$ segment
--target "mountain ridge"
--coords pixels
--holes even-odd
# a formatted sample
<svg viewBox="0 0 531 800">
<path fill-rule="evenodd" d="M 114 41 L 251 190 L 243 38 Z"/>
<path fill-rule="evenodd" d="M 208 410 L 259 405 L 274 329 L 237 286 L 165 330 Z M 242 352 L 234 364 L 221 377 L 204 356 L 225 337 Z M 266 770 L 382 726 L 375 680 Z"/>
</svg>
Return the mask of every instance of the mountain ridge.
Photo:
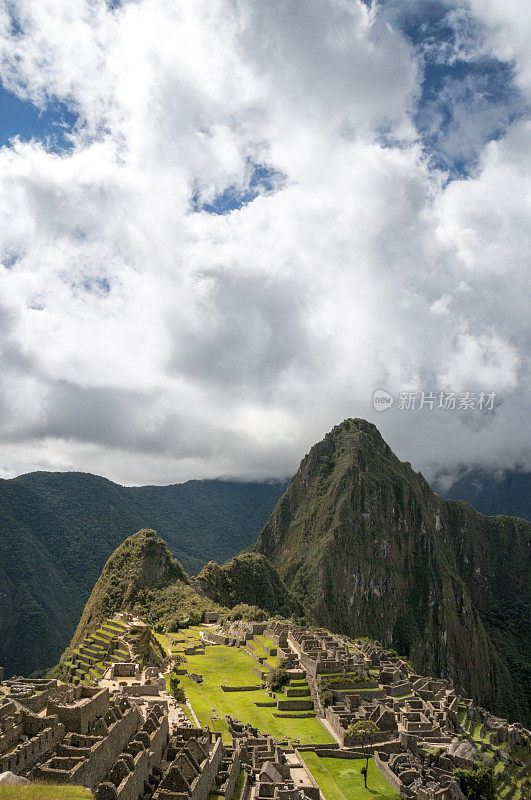
<svg viewBox="0 0 531 800">
<path fill-rule="evenodd" d="M 249 545 L 255 539 L 274 506 L 285 484 L 212 481 L 194 481 L 162 487 L 124 487 L 89 473 L 41 473 L 0 480 L 0 665 L 4 666 L 6 675 L 29 673 L 55 664 L 72 636 L 88 598 L 108 557 L 128 536 L 142 528 L 157 528 L 188 571 L 197 572 L 215 555 L 223 561 Z"/>
<path fill-rule="evenodd" d="M 345 420 L 311 448 L 259 536 L 255 549 L 267 557 L 304 608 L 310 620 L 338 632 L 370 635 L 408 655 L 418 669 L 449 677 L 481 703 L 495 709 L 506 708 L 522 719 L 529 719 L 529 699 L 524 695 L 529 675 L 529 632 L 526 624 L 529 594 L 529 523 L 522 519 L 502 516 L 485 517 L 463 502 L 443 500 L 408 462 L 399 462 L 374 425 L 363 420 Z M 501 545 L 504 556 L 496 567 Z"/>
</svg>

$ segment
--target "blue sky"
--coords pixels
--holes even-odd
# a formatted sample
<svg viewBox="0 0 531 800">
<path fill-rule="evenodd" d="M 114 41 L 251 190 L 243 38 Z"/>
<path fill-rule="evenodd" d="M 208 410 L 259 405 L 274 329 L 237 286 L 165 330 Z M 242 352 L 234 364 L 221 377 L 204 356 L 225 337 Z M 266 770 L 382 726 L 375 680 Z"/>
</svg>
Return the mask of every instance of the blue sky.
<svg viewBox="0 0 531 800">
<path fill-rule="evenodd" d="M 70 146 L 67 134 L 72 130 L 76 122 L 76 115 L 71 112 L 65 104 L 57 101 L 51 101 L 42 110 L 29 101 L 21 99 L 13 92 L 9 91 L 0 85 L 0 145 L 8 145 L 11 139 L 18 137 L 23 140 L 36 139 L 57 150 L 61 150 Z"/>
</svg>

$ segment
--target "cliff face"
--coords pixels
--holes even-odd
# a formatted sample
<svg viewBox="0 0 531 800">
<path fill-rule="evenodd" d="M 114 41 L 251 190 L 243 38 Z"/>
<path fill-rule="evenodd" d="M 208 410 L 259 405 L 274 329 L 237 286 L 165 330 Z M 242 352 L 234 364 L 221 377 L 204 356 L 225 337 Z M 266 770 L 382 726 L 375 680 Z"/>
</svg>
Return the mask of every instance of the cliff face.
<svg viewBox="0 0 531 800">
<path fill-rule="evenodd" d="M 202 593 L 224 606 L 232 607 L 240 603 L 255 605 L 273 614 L 288 616 L 302 612 L 300 606 L 292 596 L 267 558 L 257 553 L 243 553 L 227 561 L 222 567 L 214 562 L 209 562 L 203 569 L 196 580 L 196 584 Z"/>
<path fill-rule="evenodd" d="M 269 558 L 290 590 L 302 603 L 311 621 L 351 635 L 370 635 L 409 657 L 416 668 L 428 674 L 447 676 L 461 693 L 500 713 L 529 722 L 529 704 L 524 691 L 529 677 L 529 639 L 528 624 L 530 523 L 514 517 L 484 517 L 465 503 L 443 500 L 408 463 L 399 462 L 374 426 L 363 420 L 346 420 L 310 450 L 261 533 L 255 549 Z"/>
</svg>

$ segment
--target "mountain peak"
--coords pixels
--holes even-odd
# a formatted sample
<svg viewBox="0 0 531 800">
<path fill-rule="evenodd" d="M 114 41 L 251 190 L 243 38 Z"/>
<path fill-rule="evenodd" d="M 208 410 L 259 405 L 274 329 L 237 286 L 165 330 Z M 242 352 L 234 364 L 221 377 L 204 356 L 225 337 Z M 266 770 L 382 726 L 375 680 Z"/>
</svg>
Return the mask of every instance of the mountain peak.
<svg viewBox="0 0 531 800">
<path fill-rule="evenodd" d="M 152 529 L 141 529 L 121 543 L 108 559 L 87 603 L 72 642 L 73 648 L 89 632 L 94 629 L 106 618 L 111 617 L 118 611 L 132 608 L 138 595 L 145 590 L 161 589 L 175 583 L 190 585 L 188 576 L 178 561 L 171 554 L 164 540 Z"/>
<path fill-rule="evenodd" d="M 529 712 L 517 663 L 525 661 L 525 615 L 510 611 L 520 607 L 526 584 L 530 524 L 514 517 L 486 518 L 464 503 L 443 500 L 411 465 L 398 459 L 374 425 L 362 419 L 346 419 L 310 449 L 260 535 L 255 549 L 267 557 L 312 621 L 330 629 L 353 635 L 370 635 L 410 657 L 415 668 L 451 678 L 462 693 L 498 710 L 506 709 L 526 720 Z M 500 609 L 499 598 L 506 593 L 505 607 Z M 472 651 L 467 642 L 472 639 L 475 643 Z"/>
</svg>

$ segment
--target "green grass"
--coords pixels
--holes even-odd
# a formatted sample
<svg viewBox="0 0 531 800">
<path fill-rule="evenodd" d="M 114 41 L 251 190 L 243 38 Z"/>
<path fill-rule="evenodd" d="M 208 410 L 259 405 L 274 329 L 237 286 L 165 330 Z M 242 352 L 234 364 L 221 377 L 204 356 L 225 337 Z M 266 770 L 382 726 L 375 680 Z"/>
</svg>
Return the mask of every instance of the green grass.
<svg viewBox="0 0 531 800">
<path fill-rule="evenodd" d="M 259 642 L 263 647 L 264 645 L 270 648 L 275 648 L 276 646 L 271 639 L 270 639 L 264 635 L 254 635 L 254 639 Z"/>
<path fill-rule="evenodd" d="M 258 681 L 251 669 L 257 664 L 247 654 L 237 648 L 220 645 L 218 646 L 207 646 L 205 655 L 187 656 L 187 671 L 203 674 L 204 684 L 197 684 L 185 675 L 181 677 L 182 685 L 201 724 L 208 725 L 214 730 L 221 732 L 225 742 L 230 743 L 230 739 L 224 718 L 228 714 L 260 728 L 265 733 L 270 733 L 277 739 L 289 738 L 298 739 L 304 744 L 325 743 L 334 743 L 334 739 L 316 718 L 276 718 L 272 715 L 276 708 L 258 708 L 255 703 L 270 700 L 263 690 L 240 692 L 223 692 L 220 687 L 221 683 L 233 686 L 255 685 Z M 212 721 L 212 707 L 221 719 Z"/>
<path fill-rule="evenodd" d="M 399 798 L 399 794 L 384 777 L 375 766 L 373 758 L 369 759 L 369 765 L 367 782 L 368 790 L 364 786 L 364 781 L 360 771 L 365 764 L 365 759 L 345 759 L 329 757 L 321 758 L 314 753 L 304 751 L 301 755 L 319 786 L 326 800 L 385 800 Z"/>
<path fill-rule="evenodd" d="M 194 726 L 195 728 L 195 721 L 193 718 L 189 708 L 186 704 L 187 703 L 179 703 L 179 706 L 187 718 Z"/>
<path fill-rule="evenodd" d="M 493 733 L 489 731 L 483 738 L 480 734 L 480 732 L 482 725 L 477 723 L 473 728 L 470 728 L 468 732 L 471 735 L 474 742 L 479 743 L 483 742 L 488 743 L 490 742 L 490 738 Z"/>
<path fill-rule="evenodd" d="M 165 653 L 169 654 L 172 646 L 172 642 L 170 638 L 163 634 L 157 633 L 153 633 L 156 640 L 160 645 Z"/>
<path fill-rule="evenodd" d="M 0 787 L 0 800 L 89 800 L 93 798 L 92 793 L 87 789 L 75 786 L 60 786 L 37 784 L 31 784 L 29 785 Z"/>
<path fill-rule="evenodd" d="M 241 800 L 245 782 L 245 773 L 243 769 L 241 769 L 239 774 L 235 785 L 231 800 Z"/>
</svg>

